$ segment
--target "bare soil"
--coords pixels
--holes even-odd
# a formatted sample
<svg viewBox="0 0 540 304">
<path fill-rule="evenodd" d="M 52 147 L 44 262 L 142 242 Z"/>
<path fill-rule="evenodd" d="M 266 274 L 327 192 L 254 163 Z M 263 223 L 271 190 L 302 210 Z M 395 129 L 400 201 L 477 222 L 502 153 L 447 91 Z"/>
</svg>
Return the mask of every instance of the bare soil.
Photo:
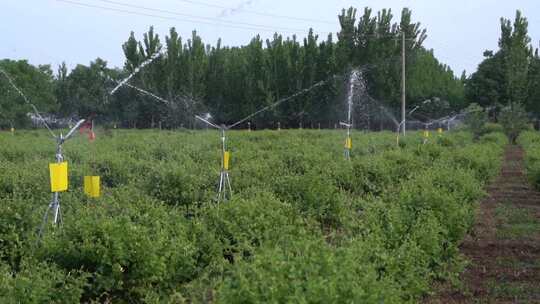
<svg viewBox="0 0 540 304">
<path fill-rule="evenodd" d="M 524 152 L 521 147 L 512 145 L 506 148 L 504 160 L 500 174 L 486 189 L 488 196 L 481 202 L 477 212 L 476 222 L 473 229 L 460 246 L 461 252 L 470 262 L 461 276 L 462 287 L 439 286 L 435 295 L 425 301 L 429 303 L 540 303 L 540 192 L 536 191 L 528 182 L 523 164 Z"/>
</svg>

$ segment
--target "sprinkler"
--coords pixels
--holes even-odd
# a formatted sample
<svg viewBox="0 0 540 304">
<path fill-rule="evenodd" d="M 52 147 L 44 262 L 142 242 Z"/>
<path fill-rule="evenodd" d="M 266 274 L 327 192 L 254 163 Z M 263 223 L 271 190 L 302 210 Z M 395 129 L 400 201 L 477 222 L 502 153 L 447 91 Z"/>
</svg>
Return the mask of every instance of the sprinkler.
<svg viewBox="0 0 540 304">
<path fill-rule="evenodd" d="M 350 160 L 350 153 L 352 148 L 351 129 L 353 125 L 352 122 L 352 113 L 353 101 L 355 85 L 361 78 L 359 70 L 353 70 L 351 73 L 348 93 L 347 98 L 348 111 L 347 116 L 347 122 L 340 122 L 340 126 L 341 125 L 346 127 L 346 136 L 344 148 L 344 155 L 347 160 Z"/>
<path fill-rule="evenodd" d="M 423 134 L 423 143 L 424 145 L 427 144 L 430 136 L 430 132 L 426 129 L 428 128 L 424 129 Z"/>
<path fill-rule="evenodd" d="M 340 122 L 340 125 L 346 127 L 347 132 L 346 133 L 346 137 L 344 147 L 344 155 L 347 160 L 350 160 L 350 152 L 352 148 L 351 130 L 352 124 L 344 123 L 345 122 Z"/>
<path fill-rule="evenodd" d="M 84 119 L 78 121 L 73 128 L 72 127 L 65 137 L 61 132 L 60 135 L 56 135 L 39 112 L 37 108 L 15 84 L 9 75 L 2 69 L 0 69 L 0 73 L 4 75 L 10 84 L 33 110 L 36 116 L 43 124 L 57 143 L 55 157 L 56 163 L 49 164 L 51 188 L 51 192 L 53 192 L 52 200 L 47 209 L 44 215 L 42 224 L 39 233 L 39 237 L 41 237 L 50 212 L 52 211 L 53 215 L 53 224 L 56 226 L 61 220 L 59 193 L 67 190 L 68 186 L 68 164 L 64 160 L 62 146 L 84 122 Z M 13 127 L 11 132 L 14 132 Z"/>
<path fill-rule="evenodd" d="M 226 142 L 226 131 L 230 128 L 225 125 L 218 126 L 208 120 L 211 119 L 211 115 L 207 113 L 204 118 L 198 115 L 195 116 L 195 118 L 203 122 L 207 125 L 211 127 L 215 128 L 221 131 L 221 143 L 222 148 L 221 155 L 221 163 L 220 178 L 219 182 L 217 198 L 216 198 L 218 203 L 229 199 L 232 197 L 232 187 L 230 181 L 229 173 L 230 153 L 227 149 Z"/>
<path fill-rule="evenodd" d="M 227 200 L 232 197 L 232 187 L 230 181 L 229 173 L 230 153 L 227 149 L 226 142 L 226 131 L 231 129 L 247 121 L 257 115 L 275 107 L 280 104 L 286 102 L 306 93 L 326 83 L 328 81 L 320 81 L 307 88 L 285 98 L 279 100 L 252 113 L 232 124 L 228 126 L 224 124 L 218 125 L 210 121 L 212 117 L 209 112 L 203 116 L 195 115 L 196 119 L 204 123 L 208 126 L 221 131 L 222 151 L 222 156 L 220 178 L 218 189 L 217 201 Z M 278 121 L 278 131 L 280 127 L 280 125 Z"/>
<path fill-rule="evenodd" d="M 53 218 L 53 226 L 58 225 L 61 221 L 60 197 L 60 193 L 68 190 L 68 163 L 64 159 L 62 147 L 63 145 L 85 121 L 84 119 L 78 121 L 76 125 L 64 137 L 61 132 L 59 136 L 55 136 L 57 146 L 56 147 L 56 152 L 55 157 L 56 163 L 49 164 L 51 183 L 51 192 L 53 192 L 52 200 L 49 205 L 43 217 L 42 223 L 39 232 L 39 237 L 41 238 L 50 213 L 52 212 Z"/>
</svg>

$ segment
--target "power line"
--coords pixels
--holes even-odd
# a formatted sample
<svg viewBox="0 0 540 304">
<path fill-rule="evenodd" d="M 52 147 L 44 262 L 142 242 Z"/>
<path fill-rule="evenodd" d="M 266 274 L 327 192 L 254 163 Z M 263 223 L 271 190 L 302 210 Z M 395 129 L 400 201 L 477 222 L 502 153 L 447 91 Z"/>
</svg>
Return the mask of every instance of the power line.
<svg viewBox="0 0 540 304">
<path fill-rule="evenodd" d="M 188 0 L 178 0 L 176 1 L 183 2 L 198 5 L 210 7 L 223 9 L 240 11 L 254 15 L 270 17 L 277 18 L 287 19 L 299 21 L 303 21 L 321 23 L 334 25 L 337 23 L 328 20 L 324 20 L 308 18 L 288 16 L 268 13 L 255 11 L 251 10 L 247 10 L 242 8 L 235 8 L 204 2 Z"/>
<path fill-rule="evenodd" d="M 134 15 L 150 17 L 168 20 L 174 20 L 184 22 L 188 22 L 233 28 L 251 30 L 257 30 L 269 32 L 275 32 L 278 30 L 289 33 L 303 34 L 307 34 L 308 31 L 298 29 L 286 28 L 274 28 L 264 25 L 226 21 L 230 24 L 223 24 L 223 21 L 212 22 L 174 17 L 129 10 L 84 3 L 68 0 L 56 0 L 56 1 L 84 7 L 94 8 L 111 11 Z M 194 18 L 216 20 L 212 18 L 189 15 L 176 12 L 131 5 L 114 1 L 104 0 L 95 0 L 128 7 L 152 11 L 184 16 L 190 18 Z"/>
<path fill-rule="evenodd" d="M 257 27 L 269 28 L 269 26 L 257 24 L 241 22 L 221 20 L 218 20 L 215 18 L 200 16 L 193 15 L 167 10 L 148 7 L 136 5 L 129 4 L 127 3 L 109 0 L 93 0 L 98 1 L 115 5 L 138 9 L 146 10 L 156 12 L 169 14 L 181 16 L 191 18 L 207 20 L 215 22 L 217 21 L 220 23 L 226 23 L 238 25 L 242 25 Z M 277 27 L 274 29 L 296 31 L 303 32 L 306 30 L 301 29 L 280 27 Z"/>
</svg>

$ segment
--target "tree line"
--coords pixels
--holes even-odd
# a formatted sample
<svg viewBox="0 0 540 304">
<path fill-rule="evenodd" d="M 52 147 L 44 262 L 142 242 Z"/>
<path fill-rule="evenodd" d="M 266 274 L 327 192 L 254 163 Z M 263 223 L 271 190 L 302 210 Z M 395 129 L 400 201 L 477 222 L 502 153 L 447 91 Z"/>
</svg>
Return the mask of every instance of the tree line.
<svg viewBox="0 0 540 304">
<path fill-rule="evenodd" d="M 415 114 L 420 119 L 436 118 L 466 107 L 469 101 L 465 97 L 472 97 L 468 78 L 456 76 L 450 68 L 436 59 L 432 51 L 422 46 L 428 31 L 412 19 L 412 10 L 405 8 L 401 12 L 399 21 L 394 21 L 394 16 L 390 8 L 375 12 L 366 7 L 360 15 L 355 8 L 343 9 L 338 16 L 340 29 L 336 36 L 319 37 L 311 28 L 306 38 L 300 40 L 295 36 L 288 37 L 275 33 L 271 39 L 263 40 L 258 34 L 245 46 L 223 46 L 220 39 L 213 45 L 205 44 L 195 30 L 187 39 L 181 37 L 173 27 L 163 39 L 151 27 L 139 40 L 133 31 L 122 46 L 125 57 L 124 67 L 119 68 L 109 67 L 105 60 L 98 58 L 86 65 L 79 64 L 70 71 L 63 62 L 54 73 L 50 65 L 33 66 L 24 61 L 1 60 L 0 67 L 10 74 L 15 81 L 41 111 L 54 114 L 59 117 L 94 117 L 97 121 L 127 127 L 155 127 L 159 124 L 165 127 L 194 126 L 193 114 L 210 113 L 216 122 L 232 123 L 259 109 L 322 81 L 320 86 L 253 118 L 250 122 L 257 127 L 272 127 L 279 121 L 282 127 L 291 127 L 320 125 L 327 127 L 344 118 L 346 106 L 345 96 L 349 72 L 353 69 L 361 69 L 366 86 L 366 93 L 357 97 L 358 104 L 374 101 L 397 114 L 400 102 L 402 34 L 405 34 L 407 94 L 408 107 L 412 109 L 426 100 L 438 101 Z M 28 126 L 28 107 L 0 74 L 0 125 Z M 134 72 L 139 65 L 158 52 L 162 53 L 155 61 L 141 69 L 128 83 L 161 97 L 168 102 L 162 102 L 125 85 L 113 95 L 108 94 L 118 81 Z M 373 107 L 356 107 L 358 125 L 364 119 L 384 120 L 385 110 Z"/>
<path fill-rule="evenodd" d="M 514 21 L 504 18 L 500 19 L 501 35 L 498 42 L 498 51 L 486 50 L 483 54 L 485 58 L 479 65 L 477 71 L 473 73 L 465 83 L 465 96 L 467 100 L 483 107 L 493 109 L 492 113 L 496 114 L 506 107 L 523 107 L 531 117 L 538 118 L 540 111 L 540 59 L 538 50 L 533 47 L 528 31 L 528 20 L 517 10 Z"/>
</svg>

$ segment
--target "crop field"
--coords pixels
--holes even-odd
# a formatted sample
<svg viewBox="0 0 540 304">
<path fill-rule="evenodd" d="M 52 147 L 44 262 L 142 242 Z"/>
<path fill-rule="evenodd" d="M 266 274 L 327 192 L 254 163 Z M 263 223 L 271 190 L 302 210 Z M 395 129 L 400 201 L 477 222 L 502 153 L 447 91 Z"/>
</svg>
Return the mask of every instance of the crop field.
<svg viewBox="0 0 540 304">
<path fill-rule="evenodd" d="M 221 138 L 217 131 L 102 130 L 92 142 L 79 134 L 64 145 L 65 158 L 69 165 L 69 190 L 60 194 L 62 221 L 56 228 L 48 221 L 40 239 L 37 233 L 51 198 L 48 164 L 54 162 L 55 144 L 45 131 L 20 131 L 0 134 L 0 302 L 7 304 L 22 298 L 31 303 L 69 303 L 82 302 L 131 303 L 135 302 L 194 303 L 393 303 L 416 302 L 426 295 L 437 280 L 453 280 L 463 265 L 457 246 L 473 223 L 476 203 L 484 196 L 483 186 L 498 173 L 506 137 L 500 133 L 489 133 L 474 142 L 470 133 L 458 131 L 437 135 L 434 131 L 425 145 L 420 133 L 411 132 L 396 145 L 395 134 L 352 132 L 353 147 L 350 160 L 343 157 L 343 133 L 331 130 L 228 131 L 232 198 L 218 203 L 216 199 L 221 163 Z M 99 198 L 88 198 L 83 191 L 84 175 L 100 175 L 102 192 Z"/>
</svg>

